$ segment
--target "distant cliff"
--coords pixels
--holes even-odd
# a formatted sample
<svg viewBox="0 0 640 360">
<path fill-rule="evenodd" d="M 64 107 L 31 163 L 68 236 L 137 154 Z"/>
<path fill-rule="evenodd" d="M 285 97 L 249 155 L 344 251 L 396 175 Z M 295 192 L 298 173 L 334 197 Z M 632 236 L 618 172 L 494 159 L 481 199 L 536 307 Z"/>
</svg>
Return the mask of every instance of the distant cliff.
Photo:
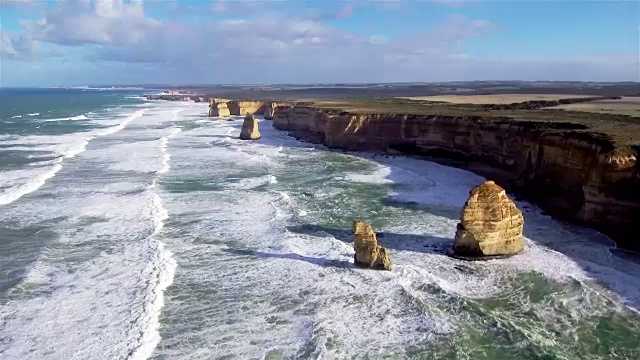
<svg viewBox="0 0 640 360">
<path fill-rule="evenodd" d="M 481 162 L 510 175 L 504 181 L 525 193 L 529 198 L 554 215 L 567 219 L 576 220 L 600 230 L 613 237 L 625 248 L 640 250 L 640 244 L 635 239 L 635 225 L 640 222 L 640 164 L 637 160 L 638 150 L 630 147 L 617 147 L 602 134 L 581 131 L 587 126 L 570 123 L 530 122 L 518 121 L 508 118 L 486 118 L 474 116 L 360 114 L 320 109 L 307 106 L 284 106 L 276 108 L 273 126 L 278 129 L 291 131 L 298 138 L 336 148 L 425 155 L 439 158 L 456 159 L 462 164 Z"/>
<path fill-rule="evenodd" d="M 195 101 L 195 95 L 183 94 L 155 94 L 151 95 L 144 95 L 144 97 L 148 100 L 155 100 L 176 101 L 188 101 L 192 100 L 192 97 Z"/>
<path fill-rule="evenodd" d="M 219 116 L 223 117 L 233 115 L 243 116 L 248 114 L 251 115 L 263 115 L 268 119 L 272 119 L 275 107 L 284 103 L 277 104 L 274 102 L 266 100 L 262 101 L 246 100 L 232 100 L 212 98 L 210 104 L 209 116 Z"/>
<path fill-rule="evenodd" d="M 263 114 L 265 110 L 266 106 L 264 101 L 247 101 L 233 100 L 227 104 L 232 115 L 245 115 L 249 114 L 250 115 Z"/>
<path fill-rule="evenodd" d="M 230 100 L 214 98 L 211 98 L 210 103 L 209 116 L 214 117 L 227 117 L 231 115 L 230 111 L 227 104 Z"/>
</svg>

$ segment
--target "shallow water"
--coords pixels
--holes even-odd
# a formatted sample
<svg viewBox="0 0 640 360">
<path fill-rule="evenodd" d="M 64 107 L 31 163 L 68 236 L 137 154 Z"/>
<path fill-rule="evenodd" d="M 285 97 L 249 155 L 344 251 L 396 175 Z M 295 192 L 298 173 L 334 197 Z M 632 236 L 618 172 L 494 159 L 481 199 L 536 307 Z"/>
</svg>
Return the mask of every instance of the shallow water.
<svg viewBox="0 0 640 360">
<path fill-rule="evenodd" d="M 3 254 L 0 269 L 6 276 L 0 283 L 0 355 L 13 359 L 151 358 L 155 359 L 356 358 L 470 359 L 640 359 L 640 266 L 632 259 L 611 254 L 612 242 L 594 231 L 565 225 L 542 214 L 536 207 L 520 201 L 526 217 L 527 250 L 513 258 L 480 262 L 465 262 L 448 257 L 458 215 L 470 188 L 484 179 L 470 173 L 420 160 L 328 151 L 321 146 L 300 143 L 261 120 L 262 140 L 251 142 L 237 140 L 242 117 L 225 120 L 206 119 L 206 104 L 141 102 L 111 117 L 93 118 L 86 127 L 69 134 L 27 134 L 0 139 L 0 151 L 40 151 L 42 166 L 0 164 L 0 246 Z M 350 225 L 357 218 L 372 223 L 394 260 L 394 272 L 380 272 L 354 268 Z"/>
</svg>

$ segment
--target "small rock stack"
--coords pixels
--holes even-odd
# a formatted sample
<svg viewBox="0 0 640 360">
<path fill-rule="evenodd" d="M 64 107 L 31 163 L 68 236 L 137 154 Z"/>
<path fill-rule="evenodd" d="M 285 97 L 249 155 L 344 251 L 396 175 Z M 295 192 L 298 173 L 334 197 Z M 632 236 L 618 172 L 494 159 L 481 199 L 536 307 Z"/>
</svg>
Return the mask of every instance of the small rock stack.
<svg viewBox="0 0 640 360">
<path fill-rule="evenodd" d="M 392 262 L 386 249 L 378 245 L 376 235 L 373 229 L 370 225 L 360 221 L 354 221 L 353 224 L 354 239 L 355 243 L 354 246 L 355 250 L 354 261 L 356 266 L 391 271 L 392 269 Z"/>
<path fill-rule="evenodd" d="M 239 138 L 242 140 L 257 140 L 261 138 L 261 134 L 260 134 L 258 126 L 258 122 L 253 115 L 247 114 L 244 120 L 241 130 Z"/>
<path fill-rule="evenodd" d="M 490 257 L 499 257 L 517 254 L 523 250 L 525 246 L 523 236 L 524 218 L 522 213 L 508 197 L 505 190 L 492 181 L 487 181 L 471 189 L 469 197 L 461 213 L 461 221 L 457 226 L 453 248 L 454 254 L 463 257 L 477 258 Z"/>
</svg>

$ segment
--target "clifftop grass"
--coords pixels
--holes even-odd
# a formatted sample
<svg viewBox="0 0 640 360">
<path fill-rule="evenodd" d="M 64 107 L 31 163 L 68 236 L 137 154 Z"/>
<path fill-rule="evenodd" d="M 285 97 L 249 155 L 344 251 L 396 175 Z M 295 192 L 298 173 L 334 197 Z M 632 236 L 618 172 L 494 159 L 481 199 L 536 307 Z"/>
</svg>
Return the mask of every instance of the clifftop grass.
<svg viewBox="0 0 640 360">
<path fill-rule="evenodd" d="M 491 110 L 481 105 L 467 104 L 455 104 L 439 102 L 419 101 L 404 99 L 371 99 L 362 98 L 349 100 L 341 99 L 333 101 L 326 100 L 313 102 L 313 106 L 329 110 L 338 110 L 361 114 L 395 114 L 418 115 L 469 116 L 480 116 L 483 120 L 496 122 L 513 121 L 524 122 L 554 131 L 566 132 L 587 138 L 607 138 L 618 147 L 631 147 L 635 149 L 640 148 L 640 119 L 625 115 L 606 114 L 549 109 L 529 110 Z"/>
</svg>

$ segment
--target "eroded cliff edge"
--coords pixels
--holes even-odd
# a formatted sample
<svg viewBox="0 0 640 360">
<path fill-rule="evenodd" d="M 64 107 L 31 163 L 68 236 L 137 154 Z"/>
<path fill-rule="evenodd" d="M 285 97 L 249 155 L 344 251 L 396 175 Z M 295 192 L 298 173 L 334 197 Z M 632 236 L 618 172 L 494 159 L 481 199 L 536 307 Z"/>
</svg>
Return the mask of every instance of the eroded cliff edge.
<svg viewBox="0 0 640 360">
<path fill-rule="evenodd" d="M 264 115 L 265 118 L 272 119 L 274 111 L 277 105 L 275 102 L 266 100 L 257 101 L 251 100 L 229 100 L 227 99 L 211 98 L 209 108 L 209 116 L 214 117 L 227 117 L 233 115 L 239 116 L 250 115 Z M 278 103 L 283 104 L 287 105 L 287 103 Z"/>
<path fill-rule="evenodd" d="M 623 248 L 640 251 L 640 244 L 635 239 L 635 226 L 640 220 L 640 164 L 637 160 L 639 147 L 619 146 L 602 134 L 586 131 L 586 125 L 556 122 L 518 121 L 505 117 L 426 115 L 358 114 L 309 106 L 280 106 L 274 111 L 274 128 L 289 131 L 298 138 L 336 148 L 424 155 L 444 159 L 458 159 L 458 164 L 485 176 L 489 175 L 509 188 L 518 190 L 551 214 L 560 218 L 576 221 L 599 230 L 612 237 Z M 485 164 L 507 175 L 499 176 L 489 170 L 472 166 L 478 163 Z"/>
</svg>

